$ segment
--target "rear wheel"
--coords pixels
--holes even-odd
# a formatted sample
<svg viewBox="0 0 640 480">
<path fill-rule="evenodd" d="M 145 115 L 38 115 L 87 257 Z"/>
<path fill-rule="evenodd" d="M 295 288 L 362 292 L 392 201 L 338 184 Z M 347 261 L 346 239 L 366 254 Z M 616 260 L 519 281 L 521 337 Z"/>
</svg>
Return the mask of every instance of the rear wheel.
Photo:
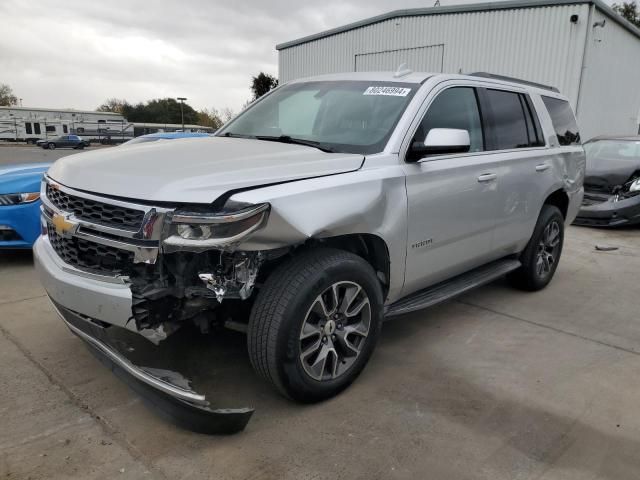
<svg viewBox="0 0 640 480">
<path fill-rule="evenodd" d="M 382 289 L 372 267 L 360 257 L 345 251 L 322 248 L 306 252 L 282 265 L 269 277 L 259 293 L 252 310 L 248 333 L 248 348 L 251 361 L 255 370 L 285 395 L 296 400 L 308 402 L 317 401 L 336 395 L 354 381 L 366 364 L 375 346 L 380 331 L 383 314 Z"/>
<path fill-rule="evenodd" d="M 53 150 L 55 150 L 56 146 L 54 143 L 49 143 L 48 145 L 48 149 Z"/>
<path fill-rule="evenodd" d="M 551 205 L 544 205 L 531 238 L 520 258 L 523 266 L 508 276 L 515 287 L 530 291 L 536 291 L 546 287 L 553 277 L 557 268 L 562 251 L 564 238 L 564 218 L 558 207 Z"/>
</svg>

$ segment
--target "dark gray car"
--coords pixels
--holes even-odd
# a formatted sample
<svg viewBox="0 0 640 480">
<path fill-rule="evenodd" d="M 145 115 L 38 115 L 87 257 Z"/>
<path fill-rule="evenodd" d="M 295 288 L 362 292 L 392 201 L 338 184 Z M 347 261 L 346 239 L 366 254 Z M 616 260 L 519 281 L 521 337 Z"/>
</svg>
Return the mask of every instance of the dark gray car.
<svg viewBox="0 0 640 480">
<path fill-rule="evenodd" d="M 37 145 L 45 149 L 68 148 L 78 149 L 82 149 L 89 146 L 89 142 L 76 135 L 65 135 L 54 138 L 38 140 Z"/>
<path fill-rule="evenodd" d="M 586 175 L 584 184 L 585 194 L 581 208 L 574 223 L 578 225 L 608 227 L 625 225 L 640 224 L 640 136 L 607 136 L 594 138 L 584 145 L 587 159 Z"/>
</svg>

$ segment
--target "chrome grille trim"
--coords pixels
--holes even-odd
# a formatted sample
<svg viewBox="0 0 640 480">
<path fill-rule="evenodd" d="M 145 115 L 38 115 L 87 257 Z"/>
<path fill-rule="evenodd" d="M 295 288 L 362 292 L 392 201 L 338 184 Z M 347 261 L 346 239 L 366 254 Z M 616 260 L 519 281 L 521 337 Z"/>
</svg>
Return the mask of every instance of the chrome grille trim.
<svg viewBox="0 0 640 480">
<path fill-rule="evenodd" d="M 57 214 L 66 216 L 70 221 L 94 230 L 121 237 L 142 240 L 161 240 L 163 224 L 167 215 L 174 211 L 172 209 L 145 205 L 106 198 L 76 190 L 62 185 L 52 180 L 45 174 L 41 189 L 41 201 L 48 209 Z M 72 212 L 63 210 L 54 205 L 47 196 L 47 184 L 66 194 L 95 202 L 127 209 L 144 211 L 144 215 L 141 224 L 137 230 L 118 228 L 98 223 L 79 217 Z"/>
<path fill-rule="evenodd" d="M 154 264 L 159 254 L 164 222 L 173 211 L 172 209 L 144 205 L 105 198 L 83 192 L 61 185 L 45 176 L 42 183 L 41 192 L 42 204 L 41 209 L 43 225 L 48 231 L 55 224 L 54 217 L 63 217 L 66 222 L 73 225 L 71 232 L 66 233 L 68 237 L 88 242 L 108 248 L 115 248 L 132 254 L 132 263 L 141 263 Z M 47 195 L 51 188 L 58 190 L 64 194 L 107 206 L 114 206 L 132 211 L 137 210 L 143 212 L 140 224 L 134 229 L 119 228 L 88 220 L 82 216 L 82 212 L 67 211 L 54 204 Z M 122 273 L 117 269 L 111 270 L 102 270 L 103 275 L 118 276 Z M 79 263 L 68 263 L 79 270 L 86 270 L 86 266 Z M 67 261 L 71 261 L 76 257 L 67 254 Z M 64 260 L 64 251 L 56 252 Z"/>
</svg>

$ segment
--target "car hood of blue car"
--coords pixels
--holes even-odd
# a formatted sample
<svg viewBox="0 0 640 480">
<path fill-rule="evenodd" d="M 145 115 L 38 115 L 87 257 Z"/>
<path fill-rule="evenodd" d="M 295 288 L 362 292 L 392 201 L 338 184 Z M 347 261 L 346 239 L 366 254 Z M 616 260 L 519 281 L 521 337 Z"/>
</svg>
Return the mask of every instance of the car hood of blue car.
<svg viewBox="0 0 640 480">
<path fill-rule="evenodd" d="M 40 185 L 43 175 L 53 163 L 34 163 L 32 164 L 8 165 L 0 165 L 0 194 L 22 193 L 35 192 L 40 191 Z"/>
</svg>

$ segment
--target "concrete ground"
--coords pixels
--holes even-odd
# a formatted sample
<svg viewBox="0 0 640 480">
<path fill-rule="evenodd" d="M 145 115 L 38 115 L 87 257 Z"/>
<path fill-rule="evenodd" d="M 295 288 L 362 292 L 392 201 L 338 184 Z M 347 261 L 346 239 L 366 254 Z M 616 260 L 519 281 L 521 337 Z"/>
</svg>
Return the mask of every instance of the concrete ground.
<svg viewBox="0 0 640 480">
<path fill-rule="evenodd" d="M 335 399 L 312 406 L 300 406 L 278 396 L 251 371 L 241 333 L 230 332 L 214 338 L 191 337 L 181 343 L 178 354 L 194 375 L 197 386 L 211 396 L 217 406 L 256 406 L 256 413 L 244 432 L 230 437 L 205 436 L 182 430 L 161 419 L 87 351 L 56 317 L 37 281 L 30 254 L 2 254 L 0 263 L 0 479 L 116 478 L 247 479 L 554 479 L 637 479 L 640 475 L 640 387 L 640 319 L 638 309 L 640 258 L 640 230 L 603 231 L 572 227 L 568 231 L 565 250 L 557 275 L 548 289 L 537 293 L 519 293 L 500 281 L 430 310 L 407 315 L 386 324 L 380 343 L 368 367 L 353 386 Z M 595 244 L 620 247 L 612 252 L 595 251 Z"/>
<path fill-rule="evenodd" d="M 42 162 L 52 162 L 65 156 L 103 148 L 114 148 L 111 146 L 93 145 L 81 151 L 67 148 L 63 148 L 52 150 L 45 149 L 35 146 L 23 144 L 16 144 L 0 142 L 0 165 L 7 164 L 37 163 Z"/>
</svg>

